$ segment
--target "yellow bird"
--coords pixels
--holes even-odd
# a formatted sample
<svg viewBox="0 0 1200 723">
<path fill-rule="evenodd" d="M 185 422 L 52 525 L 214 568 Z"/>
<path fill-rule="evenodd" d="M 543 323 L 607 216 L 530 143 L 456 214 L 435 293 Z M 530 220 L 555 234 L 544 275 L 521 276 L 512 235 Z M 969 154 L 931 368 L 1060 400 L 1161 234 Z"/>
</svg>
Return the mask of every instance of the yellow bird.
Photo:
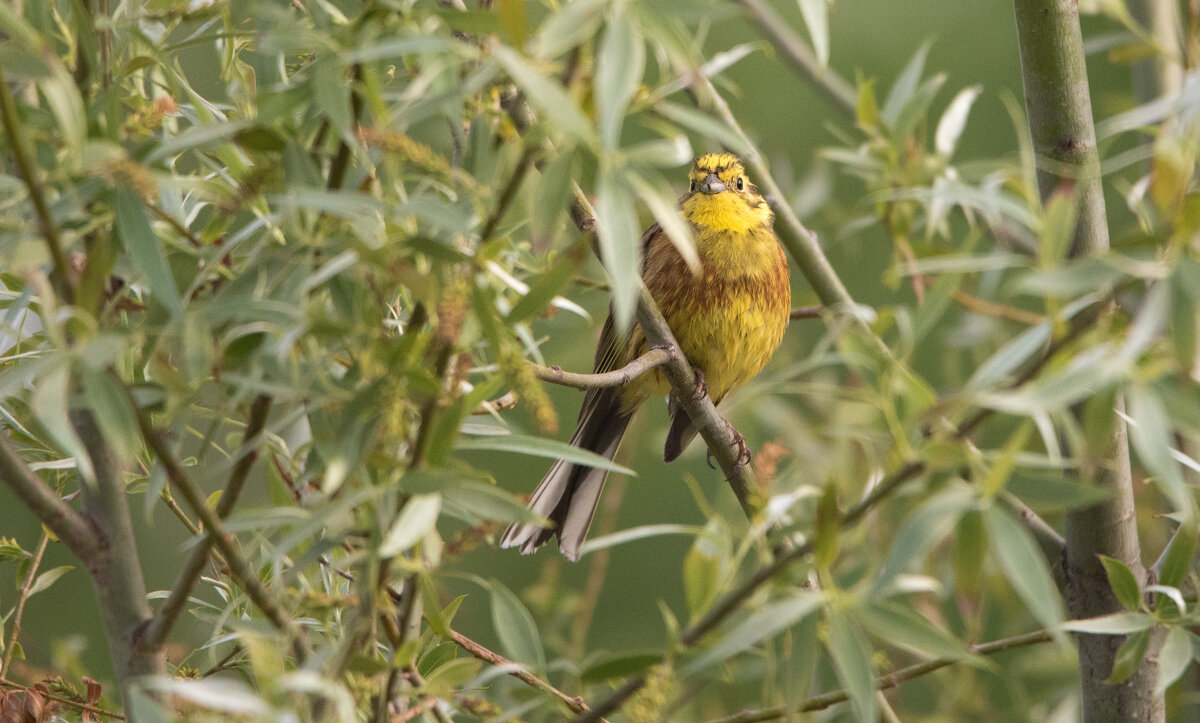
<svg viewBox="0 0 1200 723">
<path fill-rule="evenodd" d="M 758 374 L 778 347 L 788 324 L 791 305 L 789 267 L 773 229 L 774 214 L 748 178 L 739 158 L 723 152 L 699 157 L 689 171 L 690 188 L 680 201 L 682 216 L 690 223 L 702 268 L 694 274 L 657 223 L 642 235 L 644 283 L 661 310 L 685 356 L 700 374 L 715 404 Z M 575 562 L 595 512 L 607 471 L 559 460 L 551 467 L 532 496 L 529 508 L 554 523 L 552 527 L 513 523 L 501 538 L 501 547 L 520 546 L 522 553 L 531 553 L 555 535 L 562 555 Z M 633 413 L 650 397 L 668 394 L 671 386 L 657 368 L 622 387 L 587 391 L 571 443 L 612 460 Z M 619 369 L 647 351 L 647 341 L 637 325 L 619 340 L 610 314 L 602 331 L 595 357 L 596 373 Z M 664 450 L 665 462 L 675 460 L 697 433 L 688 416 L 678 405 L 670 404 L 672 422 Z"/>
</svg>

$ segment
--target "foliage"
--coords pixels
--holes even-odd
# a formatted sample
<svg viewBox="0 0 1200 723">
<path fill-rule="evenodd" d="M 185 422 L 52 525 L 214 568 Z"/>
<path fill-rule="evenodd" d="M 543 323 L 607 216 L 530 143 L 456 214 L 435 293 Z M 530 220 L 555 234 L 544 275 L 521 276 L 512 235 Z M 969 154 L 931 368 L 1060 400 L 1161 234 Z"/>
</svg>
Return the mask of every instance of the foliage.
<svg viewBox="0 0 1200 723">
<path fill-rule="evenodd" d="M 1161 633 L 1159 694 L 1185 674 L 1195 654 L 1196 479 L 1200 197 L 1195 188 L 1195 82 L 1175 104 L 1144 104 L 1100 125 L 1102 143 L 1149 162 L 1118 167 L 1106 184 L 1129 205 L 1107 254 L 1072 258 L 1076 197 L 1069 183 L 1041 201 L 1020 107 L 1008 101 L 1021 152 L 1017 160 L 958 161 L 973 105 L 991 89 L 959 87 L 941 107 L 947 74 L 927 74 L 928 44 L 889 82 L 864 80 L 816 175 L 786 183 L 776 205 L 800 198 L 803 182 L 835 184 L 841 198 L 813 214 L 826 239 L 887 246 L 888 269 L 859 283 L 881 300 L 854 318 L 835 309 L 789 342 L 762 378 L 724 408 L 757 448 L 766 512 L 747 526 L 721 493 L 692 488 L 706 520 L 656 510 L 658 523 L 591 540 L 581 592 L 560 579 L 562 562 L 543 551 L 536 582 L 495 564 L 486 547 L 505 523 L 532 520 L 516 493 L 533 485 L 549 457 L 604 463 L 554 440 L 560 409 L 531 366 L 589 346 L 591 313 L 609 299 L 619 324 L 633 320 L 641 228 L 656 219 L 686 254 L 695 252 L 674 206 L 681 168 L 699 151 L 722 147 L 775 161 L 768 138 L 756 147 L 704 89 L 737 92 L 723 74 L 762 46 L 715 44 L 708 31 L 731 20 L 732 5 L 713 2 L 421 2 L 406 0 L 308 0 L 293 2 L 97 1 L 0 6 L 8 163 L 0 180 L 1 414 L 20 463 L 71 503 L 104 487 L 106 453 L 119 461 L 121 492 L 147 540 L 162 533 L 140 523 L 167 508 L 194 538 L 203 567 L 169 582 L 204 635 L 151 621 L 185 648 L 157 678 L 88 669 L 108 683 L 104 700 L 89 682 L 85 705 L 124 709 L 140 721 L 221 715 L 357 720 L 556 720 L 608 700 L 630 719 L 705 719 L 755 707 L 772 716 L 838 705 L 837 714 L 873 721 L 884 704 L 908 717 L 963 717 L 1003 709 L 1031 719 L 1074 705 L 1068 632 L 1126 635 L 1111 680 L 1124 680 Z M 1102 561 L 1123 613 L 1067 622 L 1053 529 L 1063 513 L 1108 499 L 1090 480 L 1120 415 L 1129 423 L 1146 545 L 1165 548 L 1152 582 L 1115 558 Z M 605 576 L 609 555 L 624 545 L 668 561 L 678 595 L 661 603 L 662 620 L 638 621 L 632 647 L 589 631 Z M 48 532 L 42 542 L 0 537 L 0 563 L 14 563 L 21 594 L 4 607 L 5 680 L 18 677 L 20 606 L 87 564 L 40 569 L 43 548 L 67 542 Z M 822 67 L 830 61 L 828 7 L 820 0 L 798 4 Z M 677 497 L 687 472 L 626 462 Z M 944 665 L 959 665 L 954 691 L 921 677 Z M 1046 651 L 985 662 L 983 656 L 1035 643 Z M 875 695 L 885 672 L 906 686 L 900 695 Z M 582 218 L 575 185 L 594 202 L 595 219 Z M 148 595 L 161 622 L 169 592 Z M 479 630 L 497 653 L 462 635 Z"/>
</svg>

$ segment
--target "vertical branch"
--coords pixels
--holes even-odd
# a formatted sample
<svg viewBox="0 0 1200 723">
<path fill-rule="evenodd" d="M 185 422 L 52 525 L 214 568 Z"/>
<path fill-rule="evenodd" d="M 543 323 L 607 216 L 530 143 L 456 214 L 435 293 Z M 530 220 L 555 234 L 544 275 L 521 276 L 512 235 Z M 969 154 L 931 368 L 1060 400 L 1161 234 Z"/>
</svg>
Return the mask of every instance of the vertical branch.
<svg viewBox="0 0 1200 723">
<path fill-rule="evenodd" d="M 165 656 L 162 651 L 146 651 L 137 646 L 137 637 L 151 616 L 143 574 L 135 540 L 125 487 L 121 479 L 121 464 L 99 429 L 90 411 L 76 410 L 71 413 L 72 421 L 91 458 L 96 475 L 94 486 L 81 485 L 82 513 L 101 541 L 93 558 L 85 561 L 93 583 L 115 674 L 122 691 L 126 709 L 130 709 L 129 684 L 133 678 L 146 675 L 166 675 Z"/>
<path fill-rule="evenodd" d="M 1145 103 L 1158 97 L 1178 92 L 1183 82 L 1182 45 L 1180 35 L 1180 13 L 1176 0 L 1129 0 L 1128 5 L 1130 13 L 1147 31 L 1157 47 L 1157 51 L 1154 55 L 1135 64 L 1133 68 L 1133 87 L 1138 103 Z"/>
<path fill-rule="evenodd" d="M 1038 183 L 1041 196 L 1046 199 L 1060 183 L 1074 184 L 1079 201 L 1079 216 L 1071 253 L 1077 257 L 1107 251 L 1109 240 L 1077 5 L 1073 0 L 1014 0 L 1029 126 L 1038 156 L 1053 161 L 1054 171 L 1039 168 Z M 1095 483 L 1111 492 L 1111 498 L 1093 507 L 1071 511 L 1067 516 L 1065 571 L 1068 607 L 1074 617 L 1092 617 L 1122 610 L 1097 556 L 1102 554 L 1122 560 L 1140 577 L 1146 574 L 1141 562 L 1125 423 L 1118 415 L 1112 435 L 1101 448 L 1085 450 L 1085 473 L 1090 473 Z M 1122 637 L 1080 634 L 1078 640 L 1083 720 L 1163 720 L 1163 698 L 1152 693 L 1157 676 L 1157 654 L 1154 648 L 1135 673 L 1121 685 L 1106 685 Z"/>
</svg>

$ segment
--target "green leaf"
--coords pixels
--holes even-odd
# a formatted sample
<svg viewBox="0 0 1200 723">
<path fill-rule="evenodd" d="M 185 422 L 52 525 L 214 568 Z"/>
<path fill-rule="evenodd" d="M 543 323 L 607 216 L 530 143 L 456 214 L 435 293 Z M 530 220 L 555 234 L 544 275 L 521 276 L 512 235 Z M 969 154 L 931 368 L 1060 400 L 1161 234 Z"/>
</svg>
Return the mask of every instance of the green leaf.
<svg viewBox="0 0 1200 723">
<path fill-rule="evenodd" d="M 498 7 L 500 29 L 504 40 L 518 48 L 524 47 L 528 36 L 528 23 L 525 5 L 525 0 L 499 0 Z"/>
<path fill-rule="evenodd" d="M 597 230 L 602 261 L 608 276 L 612 295 L 613 313 L 618 331 L 622 332 L 631 326 L 639 290 L 641 263 L 640 235 L 630 187 L 621 175 L 611 170 L 601 171 L 596 202 Z"/>
<path fill-rule="evenodd" d="M 820 607 L 822 596 L 816 592 L 795 591 L 790 597 L 769 604 L 750 615 L 730 631 L 721 636 L 714 645 L 685 667 L 681 674 L 685 677 L 710 667 L 746 650 L 794 625 Z"/>
<path fill-rule="evenodd" d="M 1008 580 L 1036 619 L 1048 627 L 1055 627 L 1062 622 L 1062 605 L 1055 585 L 1040 551 L 1030 532 L 1018 522 L 1005 510 L 997 506 L 991 506 L 983 511 L 984 522 L 995 553 Z"/>
<path fill-rule="evenodd" d="M 1131 635 L 1117 650 L 1110 676 L 1105 682 L 1110 685 L 1117 685 L 1128 679 L 1141 665 L 1147 652 L 1149 640 L 1149 630 L 1141 630 Z"/>
<path fill-rule="evenodd" d="M 636 477 L 636 472 L 592 452 L 556 440 L 524 435 L 498 435 L 459 440 L 455 448 L 460 451 L 502 451 L 553 459 L 562 459 L 573 463 L 628 475 Z"/>
<path fill-rule="evenodd" d="M 530 102 L 543 116 L 557 127 L 574 137 L 585 142 L 594 141 L 594 133 L 590 123 L 560 85 L 526 63 L 518 53 L 504 46 L 498 46 L 493 49 L 493 55 L 517 85 L 524 90 Z"/>
<path fill-rule="evenodd" d="M 76 375 L 82 386 L 84 400 L 95 419 L 100 432 L 122 459 L 131 459 L 141 450 L 142 439 L 136 416 L 127 398 L 108 375 L 91 368 L 85 363 L 76 366 Z"/>
<path fill-rule="evenodd" d="M 96 478 L 91 458 L 69 419 L 68 410 L 71 380 L 67 363 L 58 363 L 37 380 L 30 399 L 30 406 L 39 423 L 44 427 L 57 446 L 66 454 L 75 459 L 78 471 L 85 482 L 91 484 Z"/>
<path fill-rule="evenodd" d="M 60 566 L 46 571 L 39 574 L 29 590 L 27 597 L 31 597 L 36 594 L 44 591 L 48 589 L 64 575 L 74 569 L 74 566 Z"/>
<path fill-rule="evenodd" d="M 841 515 L 838 505 L 836 483 L 827 482 L 817 507 L 814 533 L 815 539 L 814 560 L 819 571 L 828 572 L 836 561 L 839 550 L 839 543 Z"/>
<path fill-rule="evenodd" d="M 1123 635 L 1146 630 L 1154 626 L 1156 622 L 1155 618 L 1145 613 L 1127 612 L 1120 612 L 1104 616 L 1064 622 L 1059 628 L 1065 631 L 1093 634 L 1118 635 Z"/>
<path fill-rule="evenodd" d="M 671 242 L 690 269 L 696 272 L 700 272 L 701 264 L 692 234 L 691 225 L 685 221 L 680 213 L 677 200 L 664 182 L 654 183 L 636 174 L 630 174 L 629 179 L 641 199 L 649 209 Z"/>
<path fill-rule="evenodd" d="M 828 633 L 826 647 L 833 661 L 838 677 L 847 691 L 857 719 L 867 723 L 876 722 L 876 684 L 874 668 L 871 663 L 871 649 L 861 632 L 846 613 L 831 610 L 827 615 Z"/>
<path fill-rule="evenodd" d="M 1192 653 L 1194 636 L 1182 626 L 1171 626 L 1159 654 L 1159 672 L 1158 679 L 1155 685 L 1155 696 L 1161 696 L 1190 667 L 1193 657 Z"/>
<path fill-rule="evenodd" d="M 1141 605 L 1142 596 L 1139 584 L 1131 569 L 1121 560 L 1104 555 L 1100 555 L 1100 560 L 1105 570 L 1110 586 L 1117 598 L 1126 609 L 1132 612 L 1138 611 Z"/>
<path fill-rule="evenodd" d="M 923 71 L 926 58 L 933 42 L 926 40 L 914 54 L 891 87 L 882 112 L 882 118 L 889 127 L 894 127 L 903 108 L 908 104 L 916 89 Z"/>
<path fill-rule="evenodd" d="M 732 152 L 745 156 L 748 148 L 742 138 L 725 123 L 702 112 L 666 101 L 661 101 L 655 105 L 655 111 L 677 124 L 693 131 L 719 145 L 729 148 Z"/>
<path fill-rule="evenodd" d="M 639 31 L 632 19 L 632 13 L 626 12 L 624 4 L 616 4 L 600 43 L 594 77 L 594 89 L 602 149 L 617 149 L 626 108 L 641 80 L 645 65 L 645 47 Z"/>
<path fill-rule="evenodd" d="M 853 610 L 853 615 L 868 631 L 887 643 L 899 646 L 929 657 L 964 658 L 970 655 L 965 645 L 950 634 L 937 628 L 924 617 L 910 609 L 894 602 L 882 601 L 862 606 Z"/>
<path fill-rule="evenodd" d="M 587 244 L 577 243 L 558 256 L 547 270 L 533 283 L 529 289 L 513 306 L 506 317 L 506 324 L 510 326 L 544 310 L 554 297 L 566 289 L 574 279 L 575 275 L 586 261 L 589 254 Z"/>
<path fill-rule="evenodd" d="M 731 563 L 731 534 L 727 524 L 715 518 L 709 520 L 704 530 L 696 539 L 684 558 L 683 571 L 685 597 L 690 615 L 690 619 L 695 620 L 711 603 L 720 592 L 721 582 Z"/>
<path fill-rule="evenodd" d="M 163 246 L 154 233 L 146 216 L 140 200 L 131 189 L 124 187 L 113 188 L 113 207 L 117 232 L 125 247 L 130 263 L 145 276 L 154 299 L 163 305 L 173 315 L 181 313 L 183 308 L 178 288 L 169 268 Z"/>
<path fill-rule="evenodd" d="M 813 45 L 813 49 L 821 66 L 824 67 L 828 65 L 830 52 L 830 44 L 827 0 L 799 0 L 799 7 Z"/>
<path fill-rule="evenodd" d="M 448 637 L 450 633 L 449 624 L 443 612 L 433 579 L 429 574 L 420 572 L 417 576 L 424 614 L 425 618 L 433 632 L 444 637 Z"/>
<path fill-rule="evenodd" d="M 913 560 L 922 558 L 934 545 L 950 533 L 964 513 L 975 505 L 976 495 L 974 491 L 964 486 L 955 486 L 929 499 L 906 517 L 899 531 L 889 546 L 888 556 L 872 588 L 878 592 L 898 575 L 905 573 Z"/>
<path fill-rule="evenodd" d="M 907 137 L 914 132 L 918 124 L 924 120 L 933 101 L 948 76 L 944 73 L 939 73 L 922 83 L 902 110 L 894 125 L 893 131 L 895 138 L 900 139 Z"/>
<path fill-rule="evenodd" d="M 1176 511 L 1185 513 L 1190 517 L 1193 506 L 1181 469 L 1171 454 L 1171 447 L 1167 440 L 1172 439 L 1172 431 L 1170 422 L 1159 398 L 1152 390 L 1138 386 L 1128 388 L 1128 413 L 1131 420 L 1129 435 L 1139 460 L 1154 476 L 1155 481 L 1172 502 Z"/>
<path fill-rule="evenodd" d="M 1052 194 L 1048 200 L 1043 214 L 1040 219 L 1041 225 L 1038 243 L 1038 257 L 1040 267 L 1048 269 L 1058 266 L 1066 257 L 1075 233 L 1079 199 L 1072 186 L 1061 187 Z"/>
<path fill-rule="evenodd" d="M 1016 462 L 1017 455 L 1024 449 L 1033 425 L 1027 421 L 1019 426 L 1017 430 L 1005 444 L 999 456 L 988 467 L 986 475 L 981 484 L 981 494 L 988 499 L 1003 490 L 1011 475 Z"/>
<path fill-rule="evenodd" d="M 442 496 L 438 493 L 413 495 L 405 504 L 380 543 L 379 556 L 386 558 L 392 557 L 414 546 L 432 531 L 436 529 L 436 524 L 442 503 Z"/>
<path fill-rule="evenodd" d="M 625 678 L 642 672 L 663 661 L 663 653 L 655 651 L 633 651 L 614 654 L 602 655 L 586 667 L 580 674 L 580 681 L 584 683 L 596 683 L 615 678 Z"/>
<path fill-rule="evenodd" d="M 24 560 L 29 558 L 33 555 L 22 548 L 15 538 L 7 537 L 0 537 L 0 561 L 5 561 Z"/>
<path fill-rule="evenodd" d="M 1177 529 L 1163 554 L 1158 577 L 1159 584 L 1177 588 L 1181 586 L 1191 568 L 1197 545 L 1197 526 L 1195 521 L 1190 521 Z"/>
<path fill-rule="evenodd" d="M 546 663 L 538 629 L 533 617 L 525 606 L 515 594 L 497 580 L 491 579 L 490 584 L 491 613 L 496 634 L 509 657 L 516 661 L 533 666 L 538 670 L 544 670 Z"/>
<path fill-rule="evenodd" d="M 935 134 L 935 148 L 938 153 L 948 158 L 952 156 L 964 128 L 972 106 L 982 91 L 982 86 L 976 85 L 961 90 L 951 102 L 939 120 Z"/>
<path fill-rule="evenodd" d="M 531 48 L 533 54 L 543 59 L 551 59 L 574 47 L 587 38 L 591 37 L 602 20 L 603 10 L 610 4 L 610 0 L 577 0 L 569 3 L 563 3 L 552 17 L 541 24 Z"/>
</svg>

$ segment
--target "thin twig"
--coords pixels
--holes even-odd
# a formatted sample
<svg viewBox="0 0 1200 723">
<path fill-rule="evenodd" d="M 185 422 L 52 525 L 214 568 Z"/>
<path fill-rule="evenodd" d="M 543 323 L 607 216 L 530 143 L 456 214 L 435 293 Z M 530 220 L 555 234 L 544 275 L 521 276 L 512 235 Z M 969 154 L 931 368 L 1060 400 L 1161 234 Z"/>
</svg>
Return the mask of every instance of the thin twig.
<svg viewBox="0 0 1200 723">
<path fill-rule="evenodd" d="M 1 433 L 0 438 L 0 480 L 7 484 L 40 521 L 84 563 L 92 561 L 96 543 L 92 529 L 77 511 L 66 503 L 52 488 L 30 469 L 12 443 L 7 433 Z"/>
<path fill-rule="evenodd" d="M 591 710 L 586 704 L 581 697 L 573 697 L 568 695 L 549 683 L 526 671 L 518 664 L 504 657 L 456 631 L 450 630 L 450 639 L 474 657 L 495 666 L 509 668 L 509 675 L 532 687 L 552 694 L 568 707 L 573 712 L 577 714 L 586 714 Z M 601 717 L 593 720 L 603 720 Z"/>
<path fill-rule="evenodd" d="M 790 316 L 790 320 L 813 319 L 817 319 L 821 317 L 825 307 L 822 305 L 812 305 L 801 307 L 795 307 L 791 309 Z"/>
<path fill-rule="evenodd" d="M 162 646 L 186 605 L 192 590 L 207 564 L 213 545 L 212 537 L 207 537 L 196 544 L 158 614 L 147 627 L 142 644 L 151 648 Z M 219 519 L 225 520 L 233 510 L 249 472 L 258 456 L 256 444 L 267 419 L 272 400 L 269 396 L 259 395 L 252 404 L 243 437 L 239 457 L 233 467 L 216 508 L 216 514 Z"/>
<path fill-rule="evenodd" d="M 93 713 L 116 720 L 126 720 L 125 716 L 99 707 L 42 691 L 34 691 L 34 693 L 47 699 L 79 710 Z M 0 677 L 0 684 L 15 690 L 26 691 L 26 696 L 31 686 L 26 686 L 10 680 L 4 677 Z"/>
<path fill-rule="evenodd" d="M 12 619 L 12 629 L 5 650 L 3 662 L 0 666 L 0 672 L 7 675 L 21 630 L 24 609 L 49 541 L 49 534 L 43 530 L 34 554 L 31 559 L 30 564 L 19 591 L 15 610 Z"/>
<path fill-rule="evenodd" d="M 1030 325 L 1035 325 L 1046 321 L 1046 317 L 1042 315 L 1006 305 L 988 301 L 957 289 L 951 294 L 954 300 L 971 311 L 979 314 L 1009 319 Z"/>
<path fill-rule="evenodd" d="M 620 369 L 604 373 L 586 374 L 567 372 L 556 366 L 548 367 L 534 364 L 530 365 L 536 377 L 543 381 L 582 390 L 625 386 L 638 377 L 655 368 L 668 364 L 672 357 L 666 349 L 653 348 Z"/>
<path fill-rule="evenodd" d="M 74 288 L 69 273 L 69 264 L 55 225 L 50 213 L 44 187 L 31 158 L 32 154 L 26 139 L 21 130 L 15 103 L 2 67 L 0 67 L 0 116 L 9 139 L 9 144 L 20 175 L 34 206 L 40 232 L 47 246 L 54 265 L 52 276 L 57 293 L 69 304 L 74 302 Z"/>
<path fill-rule="evenodd" d="M 187 475 L 151 421 L 148 412 L 139 405 L 128 388 L 118 379 L 114 378 L 135 410 L 139 427 L 143 437 L 159 459 L 171 483 L 182 495 L 194 514 L 198 515 L 204 526 L 204 532 L 226 560 L 230 574 L 236 584 L 244 590 L 247 596 L 275 627 L 290 638 L 299 661 L 303 663 L 308 657 L 307 644 L 300 629 L 285 610 L 278 605 L 250 565 L 235 547 L 215 512 L 207 507 L 199 489 Z"/>
<path fill-rule="evenodd" d="M 780 706 L 754 711 L 746 711 L 709 722 L 714 723 L 753 723 L 783 718 L 792 713 L 806 712 L 825 709 L 849 699 L 848 691 L 840 690 L 819 695 L 792 706 Z M 954 664 L 968 660 L 968 658 L 939 658 L 934 660 L 912 665 L 880 677 L 876 682 L 877 689 L 881 691 L 896 687 L 900 684 Z M 1011 650 L 1053 641 L 1053 636 L 1047 630 L 1042 630 L 977 645 L 970 646 L 971 652 L 982 656 L 993 655 Z"/>
<path fill-rule="evenodd" d="M 764 0 L 734 0 L 735 4 L 741 5 L 745 13 L 777 51 L 819 91 L 829 100 L 835 109 L 852 122 L 856 120 L 857 94 L 854 88 L 830 67 L 822 65 L 812 50 Z"/>
</svg>

